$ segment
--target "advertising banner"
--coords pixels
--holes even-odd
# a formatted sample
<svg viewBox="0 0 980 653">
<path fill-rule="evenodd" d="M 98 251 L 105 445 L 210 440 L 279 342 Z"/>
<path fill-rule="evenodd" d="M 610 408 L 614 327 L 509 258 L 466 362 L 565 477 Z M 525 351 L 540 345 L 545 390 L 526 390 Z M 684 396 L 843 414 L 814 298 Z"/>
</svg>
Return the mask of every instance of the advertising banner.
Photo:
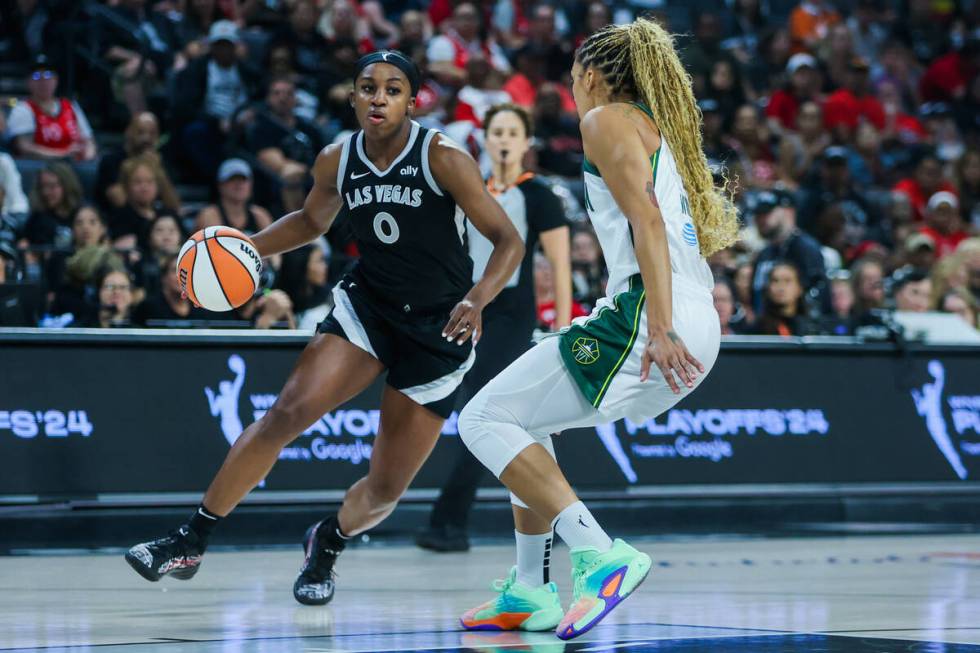
<svg viewBox="0 0 980 653">
<path fill-rule="evenodd" d="M 907 357 L 888 351 L 780 349 L 779 347 L 725 349 L 704 385 L 672 409 L 643 423 L 621 422 L 565 432 L 556 440 L 559 461 L 574 485 L 585 488 L 617 490 L 633 485 L 693 484 L 977 481 L 980 475 L 980 350 L 919 350 Z M 222 344 L 104 345 L 98 343 L 50 346 L 38 342 L 0 345 L 0 495 L 86 497 L 107 493 L 202 492 L 245 426 L 260 418 L 272 406 L 299 353 L 300 346 Z M 353 401 L 325 414 L 283 451 L 277 464 L 258 491 L 344 489 L 366 472 L 379 423 L 380 380 Z M 455 413 L 446 423 L 438 445 L 412 487 L 439 488 L 460 447 Z"/>
</svg>

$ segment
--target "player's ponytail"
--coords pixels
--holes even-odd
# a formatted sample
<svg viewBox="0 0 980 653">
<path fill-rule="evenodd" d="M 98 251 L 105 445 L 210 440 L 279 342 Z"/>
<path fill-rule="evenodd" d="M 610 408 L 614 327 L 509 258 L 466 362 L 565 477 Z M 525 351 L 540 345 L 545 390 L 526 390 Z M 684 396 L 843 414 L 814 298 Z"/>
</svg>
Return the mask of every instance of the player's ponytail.
<svg viewBox="0 0 980 653">
<path fill-rule="evenodd" d="M 737 242 L 739 226 L 737 211 L 728 192 L 715 186 L 702 146 L 701 115 L 695 101 L 690 77 L 682 66 L 674 48 L 673 37 L 655 22 L 641 18 L 628 25 L 607 26 L 587 39 L 580 48 L 576 56 L 582 67 L 594 66 L 601 72 L 614 93 L 632 96 L 647 105 L 662 136 L 670 146 L 689 198 L 692 218 L 697 231 L 701 254 L 706 257 Z"/>
</svg>

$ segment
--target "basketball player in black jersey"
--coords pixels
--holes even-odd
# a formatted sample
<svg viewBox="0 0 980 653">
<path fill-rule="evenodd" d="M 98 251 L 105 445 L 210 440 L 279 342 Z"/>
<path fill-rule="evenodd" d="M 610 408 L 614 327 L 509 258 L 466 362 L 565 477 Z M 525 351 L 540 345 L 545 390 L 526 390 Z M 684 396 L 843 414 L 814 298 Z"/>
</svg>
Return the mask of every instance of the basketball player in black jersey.
<svg viewBox="0 0 980 653">
<path fill-rule="evenodd" d="M 355 269 L 334 288 L 335 306 L 301 356 L 273 407 L 239 437 L 190 521 L 164 538 L 132 546 L 125 558 L 141 576 L 153 582 L 168 574 L 182 580 L 192 577 L 198 569 L 212 529 L 269 473 L 281 450 L 321 416 L 365 390 L 383 370 L 389 372 L 381 401 L 381 419 L 367 474 L 350 488 L 338 513 L 310 527 L 305 538 L 306 559 L 292 590 L 297 602 L 316 605 L 329 603 L 334 593 L 333 566 L 347 539 L 375 526 L 389 515 L 432 449 L 453 406 L 457 389 L 474 359 L 473 347 L 482 332 L 481 311 L 504 287 L 525 254 L 521 239 L 497 202 L 486 191 L 476 162 L 445 136 L 421 127 L 410 118 L 420 81 L 417 67 L 402 53 L 381 50 L 360 59 L 351 100 L 361 129 L 343 143 L 325 149 L 314 162 L 314 185 L 300 211 L 291 212 L 252 238 L 262 258 L 300 247 L 325 233 L 342 206 L 347 208 L 361 256 Z M 494 246 L 483 276 L 474 284 L 466 243 L 467 218 Z"/>
</svg>

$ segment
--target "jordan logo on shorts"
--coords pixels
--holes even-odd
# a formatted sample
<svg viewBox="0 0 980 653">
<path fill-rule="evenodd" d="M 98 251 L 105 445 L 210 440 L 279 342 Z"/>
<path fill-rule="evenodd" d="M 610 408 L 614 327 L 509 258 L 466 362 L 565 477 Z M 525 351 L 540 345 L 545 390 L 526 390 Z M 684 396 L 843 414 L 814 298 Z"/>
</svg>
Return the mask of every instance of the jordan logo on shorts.
<svg viewBox="0 0 980 653">
<path fill-rule="evenodd" d="M 571 349 L 573 355 L 575 359 L 579 364 L 588 365 L 596 362 L 599 357 L 599 346 L 596 339 L 588 337 L 579 337 L 573 343 Z"/>
</svg>

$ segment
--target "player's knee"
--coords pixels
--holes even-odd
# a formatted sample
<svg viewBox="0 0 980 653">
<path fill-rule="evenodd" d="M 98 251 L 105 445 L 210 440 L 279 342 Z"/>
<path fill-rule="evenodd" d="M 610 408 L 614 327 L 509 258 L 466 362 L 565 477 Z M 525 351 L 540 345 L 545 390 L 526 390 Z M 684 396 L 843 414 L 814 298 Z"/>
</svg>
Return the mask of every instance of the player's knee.
<svg viewBox="0 0 980 653">
<path fill-rule="evenodd" d="M 302 424 L 302 411 L 286 402 L 277 401 L 262 418 L 261 423 L 260 436 L 267 439 L 272 439 L 286 443 L 290 442 L 298 436 L 309 424 Z"/>
</svg>

